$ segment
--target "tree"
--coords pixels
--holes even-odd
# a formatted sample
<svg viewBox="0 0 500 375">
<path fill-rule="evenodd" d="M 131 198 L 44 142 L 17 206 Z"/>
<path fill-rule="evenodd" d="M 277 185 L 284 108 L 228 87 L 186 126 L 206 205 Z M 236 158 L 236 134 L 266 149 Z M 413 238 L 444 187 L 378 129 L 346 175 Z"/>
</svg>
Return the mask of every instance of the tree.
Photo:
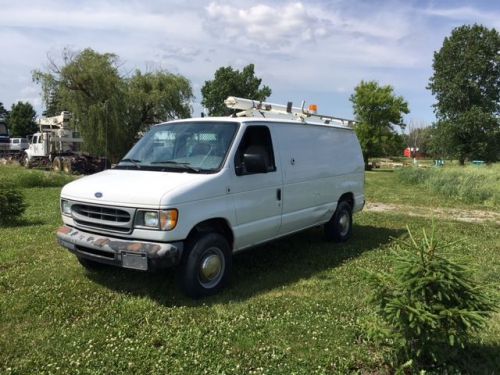
<svg viewBox="0 0 500 375">
<path fill-rule="evenodd" d="M 441 140 L 447 144 L 440 147 L 450 156 L 459 158 L 459 163 L 463 165 L 466 159 L 478 158 L 489 161 L 493 161 L 499 158 L 500 136 L 500 34 L 494 29 L 489 29 L 476 24 L 472 26 L 466 25 L 454 29 L 450 37 L 446 37 L 440 50 L 434 53 L 433 69 L 434 73 L 430 80 L 428 87 L 436 97 L 437 102 L 434 106 L 438 121 L 436 125 Z"/>
<path fill-rule="evenodd" d="M 25 137 L 34 133 L 38 130 L 35 120 L 36 116 L 36 112 L 31 104 L 27 102 L 23 102 L 19 101 L 18 103 L 12 105 L 11 110 L 8 117 L 7 123 L 10 130 L 11 136 L 16 137 Z"/>
<path fill-rule="evenodd" d="M 138 126 L 141 128 L 161 122 L 178 118 L 186 118 L 191 116 L 191 109 L 190 102 L 193 97 L 192 89 L 189 81 L 184 77 L 180 76 L 164 71 L 159 71 L 142 74 L 138 69 L 132 78 L 127 81 L 129 104 L 129 110 L 135 114 L 135 121 L 139 122 Z"/>
<path fill-rule="evenodd" d="M 120 76 L 118 56 L 110 53 L 101 54 L 91 49 L 86 49 L 78 53 L 73 53 L 67 50 L 63 52 L 63 65 L 59 66 L 51 61 L 48 72 L 34 71 L 33 80 L 42 85 L 42 95 L 47 112 L 59 112 L 63 109 L 70 111 L 73 115 L 72 120 L 79 130 L 84 140 L 83 149 L 91 154 L 105 156 L 114 161 L 119 160 L 123 155 L 136 141 L 140 131 L 146 130 L 150 124 L 180 117 L 189 117 L 191 110 L 190 103 L 193 96 L 190 83 L 186 78 L 162 71 L 143 74 L 138 71 L 130 78 Z"/>
<path fill-rule="evenodd" d="M 6 109 L 5 108 L 2 102 L 0 102 L 0 122 L 4 122 L 7 121 L 8 115 L 9 115 L 9 111 Z"/>
<path fill-rule="evenodd" d="M 395 126 L 404 127 L 403 119 L 403 115 L 409 113 L 408 103 L 400 96 L 395 96 L 393 88 L 390 85 L 380 86 L 376 81 L 362 82 L 355 88 L 355 92 L 351 95 L 350 100 L 353 104 L 353 108 L 357 123 L 355 129 L 361 145 L 365 164 L 368 168 L 368 158 L 387 155 L 387 151 L 392 148 L 387 147 L 398 139 Z"/>
<path fill-rule="evenodd" d="M 234 70 L 231 66 L 219 68 L 215 73 L 214 79 L 210 81 L 206 81 L 201 90 L 203 98 L 201 104 L 208 109 L 209 116 L 227 116 L 233 112 L 224 106 L 224 100 L 229 96 L 233 96 L 249 98 L 259 101 L 263 101 L 271 95 L 271 89 L 265 85 L 259 89 L 262 79 L 255 77 L 254 64 L 250 64 L 244 67 L 242 71 Z"/>
<path fill-rule="evenodd" d="M 405 129 L 407 132 L 404 137 L 406 145 L 406 147 L 411 147 L 419 150 L 419 152 L 427 154 L 433 154 L 433 148 L 432 141 L 434 136 L 432 127 L 424 122 L 410 121 Z"/>
</svg>

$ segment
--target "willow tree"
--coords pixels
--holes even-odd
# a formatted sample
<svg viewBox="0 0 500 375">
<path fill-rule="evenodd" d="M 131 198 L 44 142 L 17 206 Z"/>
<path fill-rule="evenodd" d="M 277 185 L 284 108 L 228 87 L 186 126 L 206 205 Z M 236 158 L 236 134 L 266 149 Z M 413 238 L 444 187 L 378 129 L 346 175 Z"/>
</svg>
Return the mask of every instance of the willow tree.
<svg viewBox="0 0 500 375">
<path fill-rule="evenodd" d="M 90 49 L 86 49 L 76 54 L 64 49 L 63 56 L 63 64 L 59 66 L 51 60 L 48 71 L 34 71 L 33 76 L 34 81 L 42 85 L 42 99 L 51 112 L 70 111 L 73 115 L 72 120 L 75 126 L 80 132 L 84 141 L 83 150 L 94 155 L 106 156 L 112 161 L 118 160 L 136 141 L 139 133 L 153 123 L 175 118 L 189 117 L 191 111 L 190 102 L 193 97 L 190 83 L 186 78 L 163 71 L 142 74 L 138 71 L 131 77 L 124 77 L 119 73 L 119 56 L 109 53 L 102 54 Z"/>
</svg>

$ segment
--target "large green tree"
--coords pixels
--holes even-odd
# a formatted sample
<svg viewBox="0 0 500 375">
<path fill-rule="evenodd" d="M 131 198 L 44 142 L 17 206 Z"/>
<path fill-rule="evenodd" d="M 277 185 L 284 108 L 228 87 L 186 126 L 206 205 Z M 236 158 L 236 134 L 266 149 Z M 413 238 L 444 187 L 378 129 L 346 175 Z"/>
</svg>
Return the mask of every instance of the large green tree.
<svg viewBox="0 0 500 375">
<path fill-rule="evenodd" d="M 4 106 L 2 102 L 0 102 L 0 121 L 6 121 L 8 116 L 9 112 Z"/>
<path fill-rule="evenodd" d="M 137 140 L 139 132 L 146 130 L 151 124 L 176 118 L 189 117 L 191 112 L 190 103 L 193 97 L 190 83 L 186 78 L 163 71 L 159 71 L 143 74 L 138 70 L 130 77 L 124 77 L 119 73 L 119 57 L 110 53 L 101 54 L 91 49 L 86 49 L 78 53 L 73 53 L 67 50 L 63 51 L 63 64 L 59 66 L 51 62 L 48 72 L 35 71 L 32 78 L 42 86 L 42 95 L 48 114 L 55 114 L 63 110 L 69 110 L 73 115 L 73 122 L 78 128 L 84 140 L 84 150 L 95 155 L 107 156 L 113 161 L 118 160 Z"/>
<path fill-rule="evenodd" d="M 499 158 L 500 137 L 500 34 L 494 29 L 490 29 L 476 24 L 471 26 L 465 25 L 454 29 L 450 37 L 446 37 L 440 50 L 434 53 L 434 59 L 433 63 L 434 73 L 428 87 L 436 97 L 437 102 L 434 106 L 438 121 L 436 125 L 437 134 L 442 142 L 441 148 L 448 156 L 457 157 L 462 165 L 468 159 L 481 159 L 489 161 L 493 161 Z"/>
<path fill-rule="evenodd" d="M 201 90 L 202 96 L 202 105 L 207 109 L 210 116 L 224 116 L 233 113 L 224 104 L 224 100 L 229 96 L 233 96 L 246 98 L 263 101 L 271 95 L 271 89 L 264 84 L 261 88 L 262 79 L 255 76 L 254 68 L 254 64 L 249 64 L 240 71 L 229 66 L 219 68 L 215 73 L 214 80 L 206 81 Z"/>
<path fill-rule="evenodd" d="M 25 137 L 34 133 L 38 130 L 35 120 L 36 116 L 36 112 L 33 107 L 29 102 L 24 102 L 20 101 L 17 103 L 12 105 L 7 121 L 8 126 L 12 137 Z"/>
<path fill-rule="evenodd" d="M 350 98 L 357 123 L 355 129 L 357 135 L 360 142 L 363 154 L 365 165 L 368 166 L 368 159 L 372 157 L 383 156 L 387 155 L 395 150 L 394 145 L 402 146 L 402 138 L 396 131 L 396 127 L 404 127 L 403 119 L 403 115 L 409 113 L 409 108 L 407 103 L 402 96 L 395 96 L 393 88 L 389 85 L 381 86 L 375 81 L 361 81 Z"/>
</svg>

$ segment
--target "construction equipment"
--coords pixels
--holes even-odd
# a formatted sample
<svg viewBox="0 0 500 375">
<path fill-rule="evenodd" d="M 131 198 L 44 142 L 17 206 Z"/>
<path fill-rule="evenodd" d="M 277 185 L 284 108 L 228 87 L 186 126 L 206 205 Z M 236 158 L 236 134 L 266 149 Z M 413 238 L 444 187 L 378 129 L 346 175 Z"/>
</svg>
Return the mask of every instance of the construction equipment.
<svg viewBox="0 0 500 375">
<path fill-rule="evenodd" d="M 106 163 L 106 158 L 99 158 L 83 154 L 80 149 L 83 141 L 78 132 L 70 127 L 71 113 L 63 111 L 60 115 L 38 119 L 39 132 L 33 134 L 28 148 L 25 150 L 22 162 L 27 168 L 38 167 L 52 168 L 55 171 L 63 171 L 67 173 L 75 172 L 80 173 L 93 173 L 105 169 Z"/>
<path fill-rule="evenodd" d="M 317 113 L 317 106 L 312 103 L 307 110 L 305 107 L 305 101 L 303 101 L 301 107 L 293 107 L 292 102 L 288 102 L 287 105 L 283 105 L 230 96 L 224 102 L 227 107 L 231 109 L 242 110 L 236 113 L 236 117 L 270 117 L 288 119 L 294 119 L 304 123 L 313 122 L 329 125 L 334 125 L 354 128 L 355 121 L 338 117 L 323 115 Z"/>
</svg>

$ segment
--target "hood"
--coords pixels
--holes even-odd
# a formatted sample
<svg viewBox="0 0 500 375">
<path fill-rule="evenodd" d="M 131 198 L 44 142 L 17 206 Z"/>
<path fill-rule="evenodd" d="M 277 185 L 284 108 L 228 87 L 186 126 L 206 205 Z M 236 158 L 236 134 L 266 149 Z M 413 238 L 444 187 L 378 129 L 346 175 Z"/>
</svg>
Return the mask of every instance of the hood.
<svg viewBox="0 0 500 375">
<path fill-rule="evenodd" d="M 159 208 L 162 196 L 179 187 L 195 185 L 210 177 L 206 174 L 180 173 L 151 171 L 129 170 L 119 170 L 111 169 L 93 175 L 87 176 L 72 182 L 64 186 L 61 193 L 62 197 L 78 201 L 84 201 L 90 203 L 111 204 L 120 206 L 152 208 Z M 101 193 L 101 198 L 96 198 L 96 193 Z"/>
</svg>

